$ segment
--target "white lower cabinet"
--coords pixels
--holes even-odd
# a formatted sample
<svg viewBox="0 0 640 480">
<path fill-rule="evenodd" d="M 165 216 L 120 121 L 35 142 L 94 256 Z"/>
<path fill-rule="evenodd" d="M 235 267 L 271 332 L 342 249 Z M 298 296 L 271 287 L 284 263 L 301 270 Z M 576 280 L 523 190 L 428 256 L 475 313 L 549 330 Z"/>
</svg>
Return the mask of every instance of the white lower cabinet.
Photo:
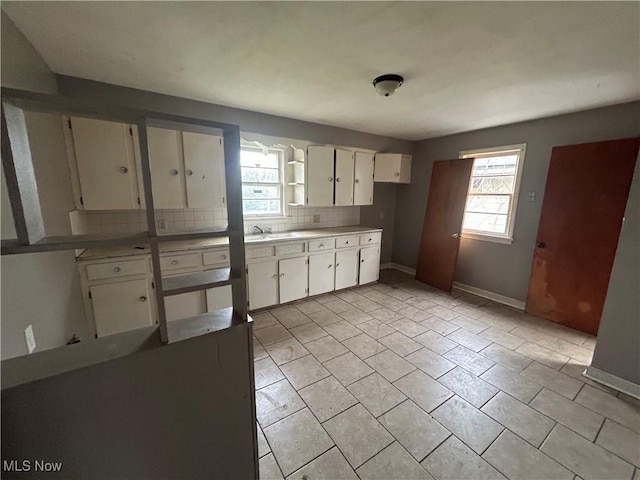
<svg viewBox="0 0 640 480">
<path fill-rule="evenodd" d="M 309 258 L 309 295 L 316 295 L 326 293 L 334 290 L 335 286 L 335 254 L 331 252 L 317 255 L 311 255 Z"/>
<path fill-rule="evenodd" d="M 247 264 L 247 281 L 249 293 L 249 306 L 250 310 L 254 310 L 268 306 L 274 305 L 278 303 L 278 262 L 274 260 L 265 262 Z"/>
<path fill-rule="evenodd" d="M 154 313 L 152 309 L 152 290 L 150 280 L 146 279 L 95 285 L 90 288 L 90 292 L 97 337 L 101 337 L 126 331 L 153 325 L 154 321 Z"/>
<path fill-rule="evenodd" d="M 351 249 L 349 250 L 337 251 L 335 259 L 335 289 L 337 290 L 354 286 L 358 283 L 358 249 Z"/>
<path fill-rule="evenodd" d="M 206 300 L 207 312 L 213 312 L 225 308 L 232 307 L 232 289 L 231 285 L 227 285 L 227 286 L 212 288 L 206 290 Z"/>
<path fill-rule="evenodd" d="M 360 251 L 359 283 L 361 285 L 377 281 L 379 277 L 380 257 L 380 250 L 378 245 L 362 248 Z"/>
<path fill-rule="evenodd" d="M 308 273 L 307 256 L 303 257 L 293 258 L 279 261 L 279 291 L 280 303 L 284 303 L 303 298 L 308 296 Z"/>
<path fill-rule="evenodd" d="M 172 321 L 192 317 L 204 312 L 204 308 L 202 294 L 200 291 L 196 291 L 168 297 L 165 298 L 165 310 L 167 318 L 167 321 Z"/>
</svg>

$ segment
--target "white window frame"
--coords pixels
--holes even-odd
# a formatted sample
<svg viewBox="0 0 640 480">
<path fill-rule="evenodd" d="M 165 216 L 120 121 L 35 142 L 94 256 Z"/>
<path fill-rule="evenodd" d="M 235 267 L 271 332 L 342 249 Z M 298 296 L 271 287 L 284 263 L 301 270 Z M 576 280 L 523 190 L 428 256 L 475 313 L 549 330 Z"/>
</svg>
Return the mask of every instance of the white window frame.
<svg viewBox="0 0 640 480">
<path fill-rule="evenodd" d="M 467 150 L 459 152 L 459 158 L 485 158 L 496 154 L 513 153 L 517 153 L 518 159 L 514 188 L 507 216 L 507 220 L 506 233 L 502 235 L 488 232 L 468 229 L 462 229 L 462 238 L 466 238 L 493 242 L 505 244 L 512 244 L 522 176 L 526 150 L 526 143 L 480 149 Z M 466 210 L 466 203 L 472 184 L 470 180 L 469 188 L 465 202 L 465 212 Z"/>
<path fill-rule="evenodd" d="M 270 152 L 276 152 L 278 155 L 278 164 L 280 200 L 280 213 L 278 214 L 271 213 L 259 214 L 247 214 L 243 212 L 243 217 L 246 219 L 280 219 L 286 216 L 285 205 L 285 196 L 286 196 L 284 164 L 286 153 L 283 149 L 264 146 L 253 143 L 249 144 L 245 144 L 241 144 L 241 155 L 243 149 L 258 151 L 262 150 L 266 154 Z M 248 185 L 251 186 L 273 186 L 277 183 L 257 182 L 242 182 L 242 186 Z"/>
</svg>

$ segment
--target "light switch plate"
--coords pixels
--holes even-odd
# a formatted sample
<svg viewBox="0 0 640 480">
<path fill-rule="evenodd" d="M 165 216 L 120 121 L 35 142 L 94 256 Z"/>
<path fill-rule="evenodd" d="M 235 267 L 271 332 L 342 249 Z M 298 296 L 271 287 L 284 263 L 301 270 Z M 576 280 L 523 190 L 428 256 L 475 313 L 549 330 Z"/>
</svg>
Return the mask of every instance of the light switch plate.
<svg viewBox="0 0 640 480">
<path fill-rule="evenodd" d="M 33 329 L 32 325 L 29 325 L 25 330 L 25 338 L 27 346 L 28 352 L 30 354 L 35 350 L 36 346 L 35 338 Z"/>
</svg>

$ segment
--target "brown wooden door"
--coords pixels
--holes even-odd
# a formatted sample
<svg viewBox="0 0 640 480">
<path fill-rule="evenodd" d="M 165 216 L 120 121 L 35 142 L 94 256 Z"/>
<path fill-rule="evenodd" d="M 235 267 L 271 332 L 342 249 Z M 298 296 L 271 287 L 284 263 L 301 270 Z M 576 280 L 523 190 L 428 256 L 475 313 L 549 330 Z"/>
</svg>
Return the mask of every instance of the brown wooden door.
<svg viewBox="0 0 640 480">
<path fill-rule="evenodd" d="M 557 147 L 552 151 L 527 298 L 526 312 L 595 335 L 599 326 L 635 164 L 640 144 L 639 138 Z"/>
<path fill-rule="evenodd" d="M 473 163 L 473 158 L 459 159 L 434 162 L 433 166 L 426 211 L 415 279 L 448 292 L 451 291 L 459 247 L 460 236 L 466 200 Z"/>
</svg>

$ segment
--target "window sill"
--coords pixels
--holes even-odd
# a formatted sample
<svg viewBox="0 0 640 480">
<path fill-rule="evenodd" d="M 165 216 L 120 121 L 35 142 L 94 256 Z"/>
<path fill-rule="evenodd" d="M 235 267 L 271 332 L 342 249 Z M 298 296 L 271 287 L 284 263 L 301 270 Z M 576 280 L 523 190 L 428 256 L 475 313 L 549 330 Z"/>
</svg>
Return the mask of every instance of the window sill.
<svg viewBox="0 0 640 480">
<path fill-rule="evenodd" d="M 513 242 L 513 238 L 496 236 L 479 234 L 475 233 L 465 233 L 463 232 L 461 236 L 463 239 L 467 239 L 478 240 L 496 243 L 503 244 L 511 245 Z"/>
<path fill-rule="evenodd" d="M 291 218 L 283 215 L 276 216 L 268 215 L 260 216 L 262 215 L 254 215 L 250 216 L 246 215 L 244 217 L 244 223 L 246 224 L 251 223 L 256 221 L 283 222 L 288 222 Z"/>
</svg>

